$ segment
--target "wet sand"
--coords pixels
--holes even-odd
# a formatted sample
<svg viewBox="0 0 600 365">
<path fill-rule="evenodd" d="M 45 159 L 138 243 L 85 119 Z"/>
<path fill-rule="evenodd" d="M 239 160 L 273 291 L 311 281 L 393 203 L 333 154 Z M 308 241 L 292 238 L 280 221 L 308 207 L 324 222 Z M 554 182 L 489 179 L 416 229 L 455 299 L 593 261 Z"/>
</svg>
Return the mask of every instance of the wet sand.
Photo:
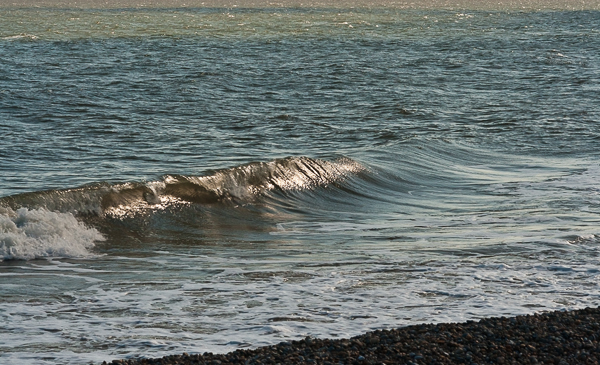
<svg viewBox="0 0 600 365">
<path fill-rule="evenodd" d="M 259 8 L 280 7 L 326 7 L 337 8 L 360 7 L 386 7 L 406 9 L 436 9 L 491 10 L 600 10 L 600 0 L 390 0 L 239 0 L 0 0 L 0 8 L 8 8 L 12 7 L 21 8 L 49 7 L 54 8 L 163 8 L 230 7 L 250 8 L 255 7 Z"/>
<path fill-rule="evenodd" d="M 598 364 L 600 360 L 600 307 L 566 312 L 551 312 L 524 316 L 491 318 L 461 323 L 417 325 L 396 329 L 371 332 L 349 339 L 318 339 L 308 338 L 298 341 L 284 342 L 277 345 L 248 350 L 237 350 L 228 354 L 178 355 L 155 359 L 117 360 L 105 364 L 124 364 L 128 365 L 169 364 L 187 365 L 192 364 L 385 364 L 553 364 L 561 365 L 572 364 Z"/>
</svg>

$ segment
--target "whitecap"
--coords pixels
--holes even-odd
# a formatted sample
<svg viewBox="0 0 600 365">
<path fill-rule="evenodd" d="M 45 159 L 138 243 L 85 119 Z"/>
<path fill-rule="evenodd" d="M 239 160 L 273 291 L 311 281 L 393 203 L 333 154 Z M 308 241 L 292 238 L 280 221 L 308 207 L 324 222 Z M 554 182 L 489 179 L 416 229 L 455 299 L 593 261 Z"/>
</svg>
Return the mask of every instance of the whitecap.
<svg viewBox="0 0 600 365">
<path fill-rule="evenodd" d="M 26 40 L 37 40 L 38 38 L 37 36 L 30 34 L 17 34 L 19 35 L 15 35 L 3 37 L 0 39 L 4 40 L 8 40 L 8 41 L 25 39 Z"/>
<path fill-rule="evenodd" d="M 101 241 L 105 238 L 96 229 L 88 227 L 79 221 L 70 213 L 62 213 L 49 211 L 45 209 L 33 209 L 21 208 L 14 211 L 9 208 L 0 207 L 0 259 L 4 260 L 19 259 L 26 260 L 40 258 L 57 257 L 80 258 L 92 256 L 89 250 L 94 246 L 96 241 Z"/>
</svg>

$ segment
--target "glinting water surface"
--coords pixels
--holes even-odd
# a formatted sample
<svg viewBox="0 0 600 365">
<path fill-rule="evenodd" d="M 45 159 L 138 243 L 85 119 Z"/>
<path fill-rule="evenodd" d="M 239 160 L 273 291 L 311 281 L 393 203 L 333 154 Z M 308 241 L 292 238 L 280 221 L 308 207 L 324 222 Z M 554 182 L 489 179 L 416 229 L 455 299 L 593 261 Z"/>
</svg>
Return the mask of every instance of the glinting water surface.
<svg viewBox="0 0 600 365">
<path fill-rule="evenodd" d="M 600 13 L 596 11 L 470 11 L 379 9 L 0 9 L 0 325 L 0 363 L 77 364 L 140 356 L 155 357 L 178 353 L 222 352 L 306 337 L 348 337 L 370 330 L 426 322 L 456 321 L 599 305 L 600 121 Z"/>
</svg>

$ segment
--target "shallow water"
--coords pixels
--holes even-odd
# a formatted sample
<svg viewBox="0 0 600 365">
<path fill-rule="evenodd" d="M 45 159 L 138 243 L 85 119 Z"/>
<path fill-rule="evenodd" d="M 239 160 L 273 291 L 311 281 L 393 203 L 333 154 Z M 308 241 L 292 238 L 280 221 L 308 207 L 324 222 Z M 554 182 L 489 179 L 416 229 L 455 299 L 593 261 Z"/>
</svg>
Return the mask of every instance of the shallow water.
<svg viewBox="0 0 600 365">
<path fill-rule="evenodd" d="M 599 136 L 599 12 L 492 12 L 412 11 L 396 9 L 186 9 L 112 10 L 0 9 L 0 230 L 0 339 L 0 361 L 39 364 L 76 364 L 139 356 L 154 357 L 177 353 L 222 352 L 305 337 L 348 337 L 369 330 L 425 322 L 443 322 L 599 305 Z"/>
</svg>

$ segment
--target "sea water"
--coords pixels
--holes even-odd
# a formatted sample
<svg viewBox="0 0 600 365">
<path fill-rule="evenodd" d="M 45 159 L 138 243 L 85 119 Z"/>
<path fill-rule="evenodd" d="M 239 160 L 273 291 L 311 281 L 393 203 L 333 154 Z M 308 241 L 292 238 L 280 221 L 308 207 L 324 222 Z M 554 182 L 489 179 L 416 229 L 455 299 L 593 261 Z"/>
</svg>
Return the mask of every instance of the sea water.
<svg viewBox="0 0 600 365">
<path fill-rule="evenodd" d="M 600 305 L 600 34 L 599 11 L 481 11 L 377 9 L 12 9 L 0 11 L 0 363 L 79 364 L 122 358 L 153 357 L 182 353 L 225 352 L 311 336 L 341 338 L 372 330 L 428 322 L 451 322 Z"/>
</svg>

